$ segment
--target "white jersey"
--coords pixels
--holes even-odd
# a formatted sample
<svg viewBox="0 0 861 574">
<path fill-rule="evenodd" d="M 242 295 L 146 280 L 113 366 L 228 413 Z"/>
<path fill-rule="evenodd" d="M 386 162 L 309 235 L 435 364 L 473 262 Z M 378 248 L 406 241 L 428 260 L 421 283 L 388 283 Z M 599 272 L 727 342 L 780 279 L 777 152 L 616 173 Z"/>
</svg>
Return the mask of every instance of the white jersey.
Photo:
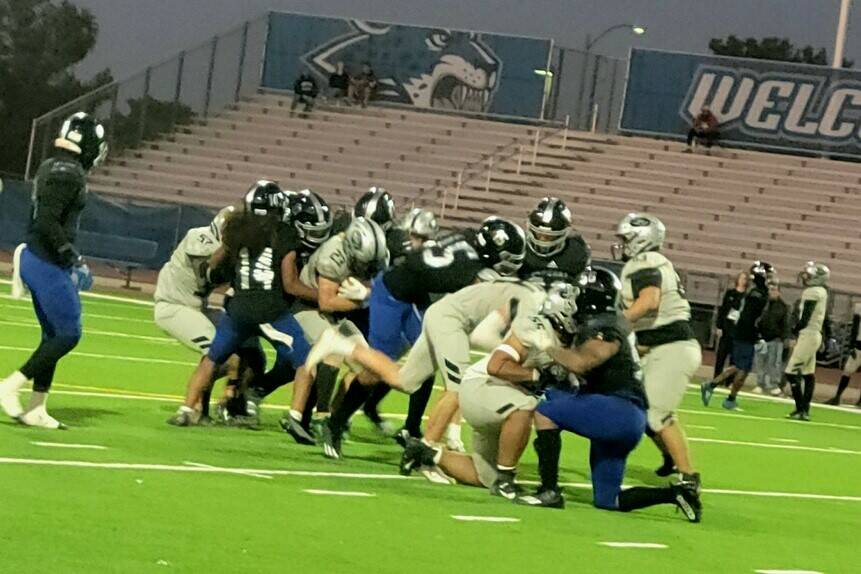
<svg viewBox="0 0 861 574">
<path fill-rule="evenodd" d="M 815 334 L 821 334 L 827 310 L 827 304 L 828 294 L 826 289 L 821 286 L 813 286 L 805 288 L 801 295 L 800 310 L 802 313 L 806 305 L 806 302 L 811 301 L 815 302 L 815 306 L 812 314 L 805 328 L 800 331 L 800 333 Z"/>
<path fill-rule="evenodd" d="M 351 276 L 351 272 L 344 244 L 345 233 L 340 233 L 330 238 L 313 253 L 300 273 L 300 281 L 305 285 L 315 289 L 319 288 L 318 277 L 323 277 L 339 284 Z"/>
<path fill-rule="evenodd" d="M 662 291 L 659 308 L 633 323 L 632 327 L 634 332 L 651 330 L 682 321 L 689 321 L 691 316 L 690 306 L 679 278 L 671 262 L 659 252 L 644 252 L 626 262 L 621 273 L 622 290 L 621 303 L 623 309 L 628 309 L 634 302 L 643 288 L 656 285 Z"/>
<path fill-rule="evenodd" d="M 530 314 L 540 306 L 545 294 L 542 288 L 534 284 L 513 279 L 509 280 L 502 279 L 473 284 L 448 295 L 432 305 L 428 310 L 429 315 L 453 319 L 462 324 L 465 332 L 469 333 L 487 316 L 513 299 L 518 299 L 518 316 L 522 313 Z"/>
<path fill-rule="evenodd" d="M 204 265 L 221 244 L 213 234 L 209 226 L 190 229 L 175 250 L 170 260 L 164 265 L 159 273 L 154 299 L 155 301 L 176 304 L 200 310 L 204 305 L 204 296 L 207 284 Z"/>
<path fill-rule="evenodd" d="M 499 384 L 516 385 L 510 382 L 488 374 L 487 366 L 493 353 L 490 353 L 480 361 L 469 367 L 464 376 L 464 383 L 469 379 L 480 379 Z M 529 339 L 529 331 L 537 328 L 536 321 L 543 320 L 535 314 L 518 314 L 512 326 L 511 333 L 522 342 Z M 520 363 L 525 367 L 539 369 L 550 365 L 553 361 L 548 354 L 524 345 L 527 351 L 527 355 Z"/>
</svg>

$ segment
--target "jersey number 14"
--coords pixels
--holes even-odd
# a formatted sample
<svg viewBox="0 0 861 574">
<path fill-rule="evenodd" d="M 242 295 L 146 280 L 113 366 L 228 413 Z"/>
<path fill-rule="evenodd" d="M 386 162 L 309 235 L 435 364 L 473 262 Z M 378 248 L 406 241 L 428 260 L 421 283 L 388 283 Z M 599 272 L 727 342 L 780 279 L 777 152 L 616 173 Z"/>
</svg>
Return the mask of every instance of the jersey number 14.
<svg viewBox="0 0 861 574">
<path fill-rule="evenodd" d="M 260 289 L 268 291 L 272 289 L 275 277 L 275 273 L 272 268 L 273 264 L 273 252 L 271 248 L 267 246 L 252 263 L 249 256 L 248 250 L 244 247 L 240 252 L 240 288 L 243 290 Z"/>
</svg>

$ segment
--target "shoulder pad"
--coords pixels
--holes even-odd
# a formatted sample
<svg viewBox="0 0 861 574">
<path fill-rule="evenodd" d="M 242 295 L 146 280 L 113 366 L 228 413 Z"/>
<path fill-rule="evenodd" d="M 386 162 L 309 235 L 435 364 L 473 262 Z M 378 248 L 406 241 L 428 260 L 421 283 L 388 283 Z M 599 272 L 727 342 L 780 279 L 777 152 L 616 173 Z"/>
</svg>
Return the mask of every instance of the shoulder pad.
<svg viewBox="0 0 861 574">
<path fill-rule="evenodd" d="M 193 228 L 188 231 L 182 243 L 187 255 L 193 257 L 209 257 L 216 251 L 220 244 L 212 234 L 209 226 L 203 227 Z"/>
<path fill-rule="evenodd" d="M 77 162 L 64 159 L 50 159 L 45 162 L 44 167 L 46 170 L 46 176 L 51 179 L 72 179 L 83 180 L 85 177 L 85 172 L 82 166 Z"/>
<path fill-rule="evenodd" d="M 639 254 L 627 262 L 623 269 L 623 274 L 628 275 L 641 269 L 656 268 L 669 264 L 668 259 L 661 253 L 652 251 Z"/>
</svg>

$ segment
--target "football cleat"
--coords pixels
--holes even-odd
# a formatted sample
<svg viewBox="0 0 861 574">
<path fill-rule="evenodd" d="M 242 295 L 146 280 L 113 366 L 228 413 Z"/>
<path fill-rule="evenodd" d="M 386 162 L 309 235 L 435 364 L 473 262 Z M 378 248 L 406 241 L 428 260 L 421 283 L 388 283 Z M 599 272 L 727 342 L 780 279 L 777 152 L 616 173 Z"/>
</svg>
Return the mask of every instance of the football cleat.
<svg viewBox="0 0 861 574">
<path fill-rule="evenodd" d="M 425 444 L 419 439 L 411 438 L 407 438 L 406 442 L 399 466 L 400 475 L 409 476 L 413 470 L 419 467 L 423 464 L 423 460 L 426 456 L 426 450 L 434 451 L 429 446 Z M 431 463 L 433 456 L 431 455 Z"/>
<path fill-rule="evenodd" d="M 313 437 L 301 424 L 301 422 L 293 418 L 289 413 L 285 413 L 285 415 L 280 419 L 279 424 L 284 431 L 292 436 L 295 441 L 299 444 L 308 445 L 314 445 L 315 441 Z"/>
<path fill-rule="evenodd" d="M 497 479 L 491 487 L 490 490 L 491 495 L 495 496 L 499 496 L 512 501 L 522 494 L 522 488 L 512 480 L 501 479 Z"/>
<path fill-rule="evenodd" d="M 824 402 L 823 404 L 833 406 L 839 406 L 840 404 L 840 399 L 836 396 Z"/>
<path fill-rule="evenodd" d="M 660 467 L 655 470 L 655 474 L 660 477 L 665 477 L 669 476 L 678 472 L 678 471 L 671 457 L 667 456 L 664 456 L 663 463 Z"/>
<path fill-rule="evenodd" d="M 324 456 L 331 459 L 338 460 L 342 459 L 341 441 L 341 436 L 333 431 L 328 421 L 326 419 L 319 427 L 319 436 L 323 451 Z"/>
<path fill-rule="evenodd" d="M 799 410 L 794 410 L 786 416 L 786 418 L 794 420 L 802 420 L 802 414 Z"/>
<path fill-rule="evenodd" d="M 393 423 L 384 419 L 377 421 L 372 421 L 374 427 L 378 433 L 382 436 L 386 438 L 390 438 L 394 437 L 397 431 Z"/>
<path fill-rule="evenodd" d="M 0 408 L 10 417 L 16 419 L 25 413 L 18 397 L 18 391 L 7 387 L 5 384 L 0 384 Z"/>
<path fill-rule="evenodd" d="M 328 357 L 334 355 L 349 357 L 356 344 L 352 342 L 338 330 L 334 328 L 329 328 L 323 333 L 318 341 L 312 348 L 305 362 L 305 366 L 308 370 L 313 372 L 318 364 Z"/>
<path fill-rule="evenodd" d="M 448 485 L 455 484 L 455 481 L 447 475 L 436 465 L 422 465 L 419 470 L 423 477 L 430 482 L 435 484 Z"/>
<path fill-rule="evenodd" d="M 561 509 L 565 507 L 565 499 L 563 494 L 560 489 L 539 489 L 536 493 L 529 495 L 522 495 L 515 498 L 517 504 L 529 506 Z"/>
<path fill-rule="evenodd" d="M 194 426 L 196 423 L 194 419 L 194 410 L 183 407 L 180 407 L 176 413 L 171 418 L 167 420 L 167 423 L 173 426 L 185 427 L 190 426 Z"/>
<path fill-rule="evenodd" d="M 738 405 L 736 400 L 727 397 L 722 403 L 722 407 L 727 410 L 734 410 L 738 409 Z"/>
<path fill-rule="evenodd" d="M 698 475 L 692 475 L 698 477 L 696 482 L 685 480 L 679 482 L 671 485 L 675 498 L 674 502 L 679 510 L 681 510 L 689 522 L 697 523 L 701 521 L 702 513 L 702 505 L 700 501 Z"/>
<path fill-rule="evenodd" d="M 811 420 L 809 412 L 803 412 L 801 413 L 800 414 L 800 420 L 803 421 L 809 422 Z"/>
<path fill-rule="evenodd" d="M 18 417 L 18 421 L 22 424 L 33 427 L 57 430 L 68 430 L 67 426 L 58 421 L 48 414 L 44 406 L 39 406 L 25 413 Z"/>
<path fill-rule="evenodd" d="M 702 402 L 704 406 L 709 406 L 710 401 L 714 393 L 714 388 L 712 387 L 710 382 L 705 382 L 700 384 L 701 390 L 701 396 Z"/>
</svg>

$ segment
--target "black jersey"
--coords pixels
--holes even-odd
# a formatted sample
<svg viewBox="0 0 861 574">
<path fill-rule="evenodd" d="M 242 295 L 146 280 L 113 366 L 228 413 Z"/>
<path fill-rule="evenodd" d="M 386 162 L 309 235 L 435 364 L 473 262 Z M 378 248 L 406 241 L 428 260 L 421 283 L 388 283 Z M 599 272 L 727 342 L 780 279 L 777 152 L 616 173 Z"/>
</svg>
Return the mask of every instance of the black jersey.
<svg viewBox="0 0 861 574">
<path fill-rule="evenodd" d="M 231 285 L 234 291 L 227 308 L 230 315 L 242 321 L 259 324 L 267 323 L 275 320 L 289 310 L 293 298 L 284 292 L 281 270 L 281 263 L 285 256 L 292 251 L 298 251 L 301 247 L 301 242 L 295 230 L 291 226 L 278 225 L 271 234 L 264 248 L 256 255 L 250 253 L 246 247 L 240 247 L 238 253 L 232 257 L 233 264 Z"/>
<path fill-rule="evenodd" d="M 401 263 L 408 253 L 412 251 L 410 235 L 409 231 L 398 227 L 392 227 L 386 233 L 386 238 L 387 248 L 389 252 L 389 265 L 393 266 Z"/>
<path fill-rule="evenodd" d="M 566 240 L 565 248 L 557 254 L 547 257 L 536 253 L 531 247 L 527 246 L 524 262 L 519 271 L 520 278 L 528 280 L 540 280 L 547 284 L 556 281 L 560 281 L 576 285 L 579 281 L 581 275 L 591 263 L 591 248 L 579 234 L 570 236 Z"/>
<path fill-rule="evenodd" d="M 452 293 L 475 282 L 480 272 L 484 267 L 474 247 L 475 233 L 468 230 L 450 234 L 436 241 L 428 242 L 419 249 L 408 253 L 401 262 L 384 273 L 383 282 L 391 294 L 398 300 L 422 306 L 429 304 L 431 294 Z"/>
<path fill-rule="evenodd" d="M 758 322 L 768 302 L 768 296 L 766 291 L 753 287 L 745 294 L 740 305 L 739 316 L 733 337 L 736 341 L 751 343 L 755 343 L 759 338 Z"/>
<path fill-rule="evenodd" d="M 73 265 L 79 256 L 74 246 L 80 215 L 85 205 L 87 193 L 86 172 L 73 154 L 60 150 L 56 156 L 43 162 L 39 168 L 33 185 L 31 215 L 26 241 L 30 250 L 40 258 L 65 267 Z"/>
<path fill-rule="evenodd" d="M 581 377 L 583 384 L 580 392 L 621 396 L 639 405 L 645 409 L 648 405 L 642 381 L 642 374 L 636 349 L 631 347 L 631 333 L 623 316 L 617 313 L 604 313 L 591 318 L 578 331 L 575 341 L 575 347 L 596 338 L 609 342 L 618 341 L 620 345 L 619 351 L 606 361 Z"/>
</svg>

